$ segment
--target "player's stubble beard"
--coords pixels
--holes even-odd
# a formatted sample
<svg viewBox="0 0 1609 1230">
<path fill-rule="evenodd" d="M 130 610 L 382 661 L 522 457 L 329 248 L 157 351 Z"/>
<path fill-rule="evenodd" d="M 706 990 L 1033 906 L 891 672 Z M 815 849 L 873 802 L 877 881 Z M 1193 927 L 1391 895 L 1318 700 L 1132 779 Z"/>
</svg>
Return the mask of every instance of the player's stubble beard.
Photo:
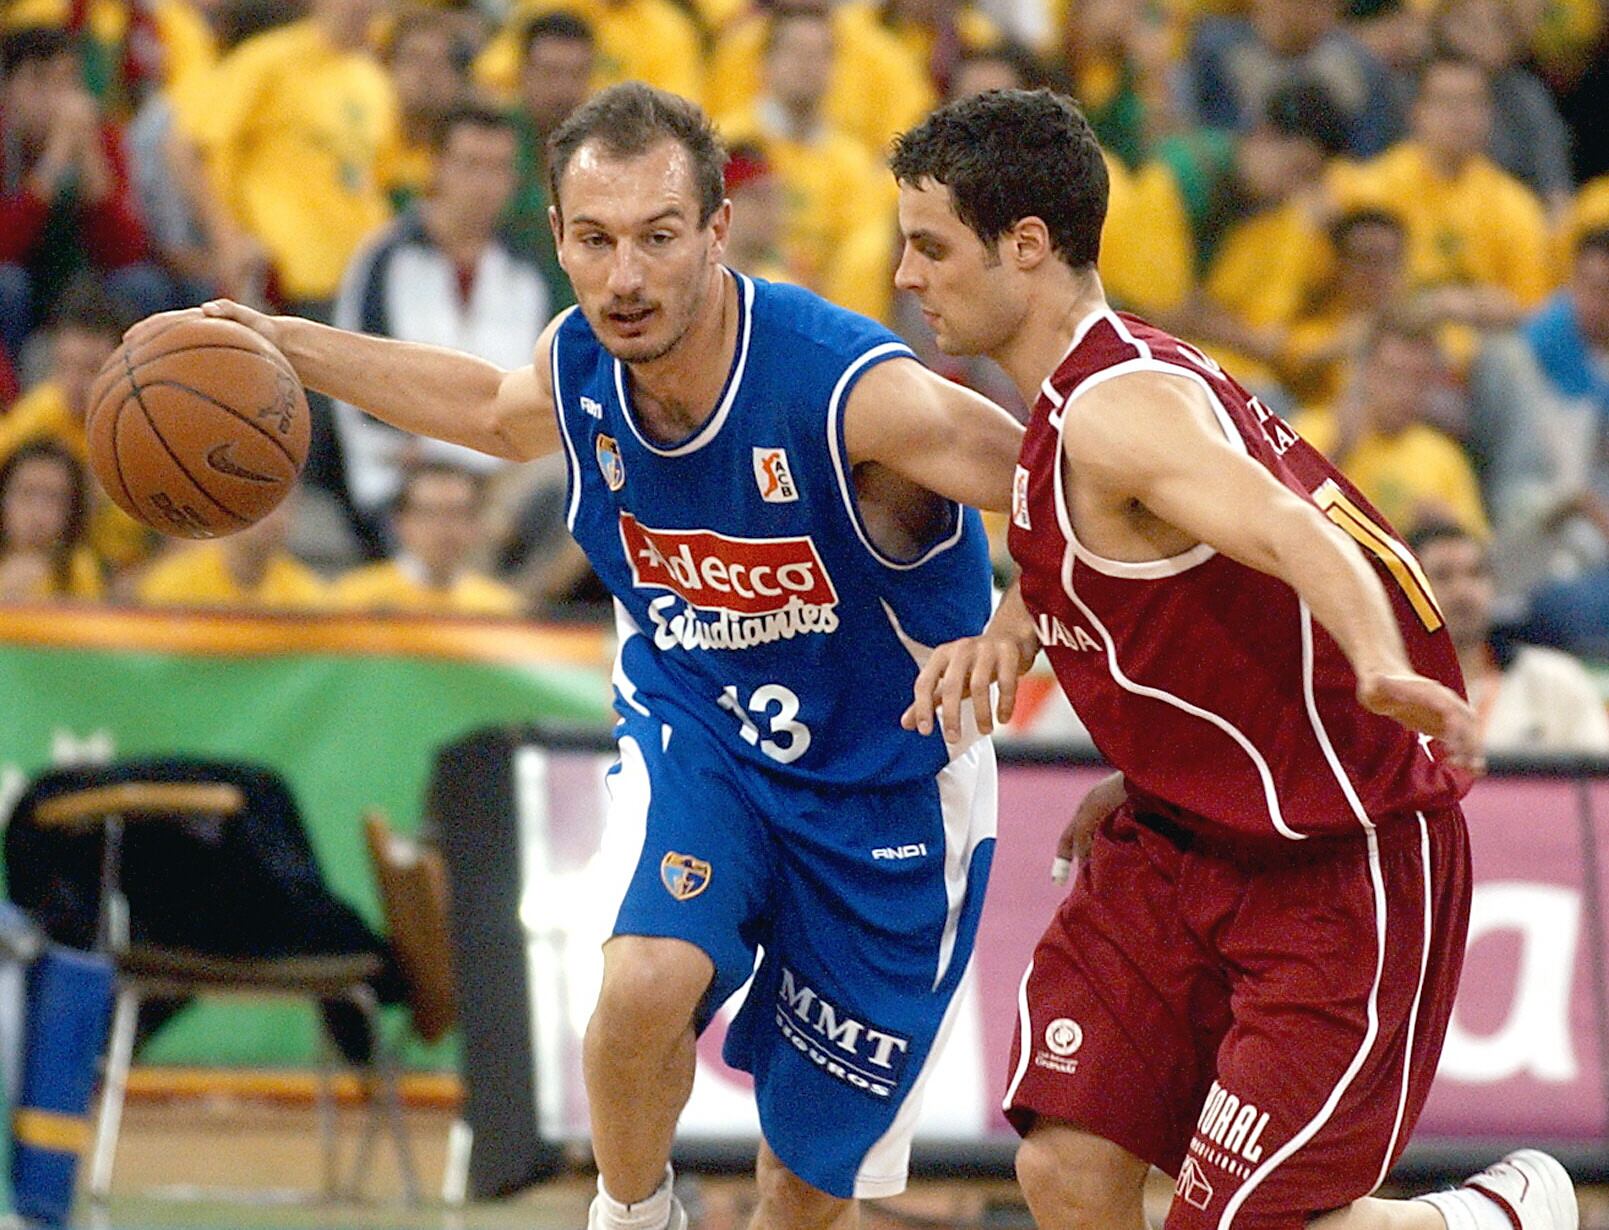
<svg viewBox="0 0 1609 1230">
<path fill-rule="evenodd" d="M 693 288 L 685 310 L 682 314 L 679 326 L 664 343 L 646 352 L 605 344 L 605 348 L 618 360 L 629 365 L 645 365 L 664 358 L 680 345 L 700 316 L 707 300 L 710 282 L 708 261 L 701 263 L 699 274 L 692 280 Z M 626 304 L 611 303 L 604 310 L 604 314 L 648 305 L 640 300 L 634 300 Z M 662 299 L 658 305 L 663 311 L 665 304 Z"/>
</svg>

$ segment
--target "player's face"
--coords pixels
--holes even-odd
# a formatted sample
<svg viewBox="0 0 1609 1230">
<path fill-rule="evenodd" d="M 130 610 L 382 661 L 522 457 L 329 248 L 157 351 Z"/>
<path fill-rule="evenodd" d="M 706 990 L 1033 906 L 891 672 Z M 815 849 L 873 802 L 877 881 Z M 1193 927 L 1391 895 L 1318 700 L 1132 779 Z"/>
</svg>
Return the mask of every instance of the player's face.
<svg viewBox="0 0 1609 1230">
<path fill-rule="evenodd" d="M 925 180 L 919 185 L 900 184 L 899 219 L 904 243 L 895 278 L 896 286 L 915 295 L 940 349 L 949 354 L 993 354 L 1018 331 L 1028 309 L 1019 273 L 992 253 L 954 211 L 949 187 Z"/>
<path fill-rule="evenodd" d="M 718 286 L 719 266 L 725 248 L 730 210 L 725 204 L 705 225 L 699 226 L 700 207 L 691 155 L 680 142 L 667 139 L 637 157 L 614 158 L 596 142 L 581 145 L 566 168 L 559 188 L 563 219 L 554 218 L 560 263 L 569 276 L 580 307 L 601 344 L 614 356 L 629 363 L 647 363 L 665 356 L 679 344 Z"/>
</svg>

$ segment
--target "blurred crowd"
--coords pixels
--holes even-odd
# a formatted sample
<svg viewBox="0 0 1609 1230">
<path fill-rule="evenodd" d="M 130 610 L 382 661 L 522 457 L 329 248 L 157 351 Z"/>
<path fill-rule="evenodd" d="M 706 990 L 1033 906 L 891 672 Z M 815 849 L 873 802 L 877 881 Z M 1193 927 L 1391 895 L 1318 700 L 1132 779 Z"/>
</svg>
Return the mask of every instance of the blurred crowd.
<svg viewBox="0 0 1609 1230">
<path fill-rule="evenodd" d="M 382 335 L 461 347 L 507 367 L 525 363 L 544 323 L 572 301 L 548 227 L 544 139 L 593 89 L 638 78 L 701 101 L 728 140 L 733 266 L 761 277 L 796 282 L 896 327 L 934 367 L 1024 411 L 996 368 L 938 354 L 915 307 L 894 291 L 896 187 L 883 165 L 888 140 L 942 100 L 993 87 L 1050 85 L 1079 97 L 1107 150 L 1112 189 L 1100 271 L 1112 301 L 1190 339 L 1340 464 L 1403 533 L 1458 529 L 1476 546 L 1491 581 L 1492 620 L 1539 644 L 1609 654 L 1609 122 L 1609 29 L 1603 0 L 460 0 L 403 7 L 387 0 L 0 0 L 0 601 L 72 597 L 139 603 L 431 610 L 561 617 L 601 609 L 601 593 L 562 529 L 563 467 L 515 466 L 405 434 L 316 398 L 314 455 L 297 498 L 253 531 L 197 547 L 158 542 L 108 504 L 83 475 L 85 406 L 92 377 L 133 318 L 221 295 Z"/>
</svg>

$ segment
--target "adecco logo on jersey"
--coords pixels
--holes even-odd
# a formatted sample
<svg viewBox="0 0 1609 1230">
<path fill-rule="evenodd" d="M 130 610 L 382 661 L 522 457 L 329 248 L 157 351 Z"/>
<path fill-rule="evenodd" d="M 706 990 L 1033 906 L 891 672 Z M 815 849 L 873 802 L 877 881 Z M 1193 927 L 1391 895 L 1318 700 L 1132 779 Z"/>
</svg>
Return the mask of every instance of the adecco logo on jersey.
<svg viewBox="0 0 1609 1230">
<path fill-rule="evenodd" d="M 746 615 L 764 615 L 783 610 L 792 603 L 816 607 L 834 607 L 839 599 L 810 537 L 767 539 L 732 538 L 710 531 L 657 530 L 640 524 L 630 513 L 620 513 L 620 532 L 636 585 L 668 588 L 697 608 Z"/>
</svg>

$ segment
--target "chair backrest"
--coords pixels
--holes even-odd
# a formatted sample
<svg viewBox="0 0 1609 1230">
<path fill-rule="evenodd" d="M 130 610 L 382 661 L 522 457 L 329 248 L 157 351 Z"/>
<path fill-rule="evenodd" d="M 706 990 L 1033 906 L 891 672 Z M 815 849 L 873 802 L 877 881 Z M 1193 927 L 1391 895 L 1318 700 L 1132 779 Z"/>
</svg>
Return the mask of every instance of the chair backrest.
<svg viewBox="0 0 1609 1230">
<path fill-rule="evenodd" d="M 444 862 L 438 850 L 397 833 L 378 809 L 365 813 L 364 828 L 391 946 L 404 982 L 414 1028 L 427 1043 L 439 1040 L 456 1021 L 457 1010 L 449 922 L 449 887 Z"/>
</svg>

